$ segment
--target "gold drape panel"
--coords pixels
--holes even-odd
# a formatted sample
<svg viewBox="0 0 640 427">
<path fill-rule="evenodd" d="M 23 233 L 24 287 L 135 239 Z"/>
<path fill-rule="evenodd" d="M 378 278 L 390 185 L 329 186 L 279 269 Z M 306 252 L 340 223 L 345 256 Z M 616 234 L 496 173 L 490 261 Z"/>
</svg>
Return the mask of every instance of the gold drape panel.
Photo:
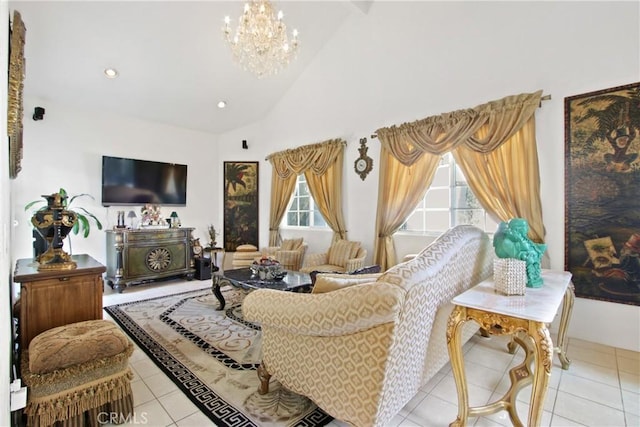
<svg viewBox="0 0 640 427">
<path fill-rule="evenodd" d="M 533 115 L 527 123 L 504 143 L 494 150 L 488 153 L 481 153 L 465 147 L 459 147 L 453 151 L 454 158 L 463 171 L 472 190 L 485 210 L 493 214 L 498 220 L 503 221 L 516 217 L 525 218 L 529 221 L 529 235 L 535 242 L 543 242 L 545 233 L 542 221 L 542 212 L 540 194 L 540 182 L 538 158 L 535 141 L 535 121 Z M 490 129 L 483 127 L 478 133 L 488 133 Z"/>
<path fill-rule="evenodd" d="M 494 151 L 512 137 L 530 120 L 534 123 L 534 112 L 540 103 L 542 90 L 534 93 L 510 96 L 469 109 L 455 111 L 392 127 L 376 130 L 381 143 L 381 166 L 376 227 L 377 238 L 375 245 L 374 262 L 380 264 L 383 269 L 390 267 L 395 261 L 395 248 L 391 236 L 413 210 L 421 198 L 412 193 L 404 194 L 404 198 L 415 202 L 412 207 L 406 203 L 392 202 L 384 189 L 396 188 L 393 183 L 395 174 L 409 173 L 409 168 L 424 157 L 438 157 L 445 153 L 463 147 L 470 151 L 485 153 Z M 541 207 L 533 207 L 530 213 L 535 217 L 523 216 L 532 224 L 542 224 Z M 386 158 L 382 154 L 386 149 L 400 164 L 391 168 L 381 169 Z M 432 179 L 432 174 L 423 177 L 422 188 L 418 185 L 412 190 L 424 195 Z M 518 195 L 529 201 L 539 198 L 539 189 L 536 197 L 529 192 Z M 524 141 L 524 145 L 532 145 L 528 149 L 536 152 L 535 134 L 532 139 Z M 479 184 L 492 178 L 488 176 L 475 176 Z M 522 158 L 517 161 L 522 165 L 532 163 L 531 159 Z M 501 216 L 488 205 L 490 214 Z M 381 202 L 393 204 L 385 208 L 380 207 Z M 524 149 L 518 152 L 524 155 Z M 490 197 L 499 197 L 491 193 Z M 537 154 L 534 163 L 537 165 Z M 538 174 L 537 166 L 534 175 Z"/>
<path fill-rule="evenodd" d="M 286 211 L 287 206 L 295 187 L 295 183 L 299 174 L 304 173 L 312 196 L 323 216 L 334 232 L 334 238 L 346 238 L 342 205 L 342 183 L 343 155 L 346 142 L 341 139 L 333 139 L 324 142 L 308 145 L 271 154 L 265 159 L 271 162 L 273 168 L 271 188 L 271 198 L 269 224 L 269 246 L 277 246 L 280 241 L 279 226 Z"/>
<path fill-rule="evenodd" d="M 377 238 L 375 239 L 374 254 L 375 263 L 380 264 L 383 271 L 392 266 L 396 263 L 396 252 L 392 237 L 424 196 L 430 185 L 440 160 L 441 156 L 437 155 L 426 154 L 417 159 L 411 166 L 406 166 L 399 162 L 392 153 L 383 146 L 380 157 L 380 170 L 376 224 Z"/>
<path fill-rule="evenodd" d="M 317 174 L 313 169 L 308 169 L 305 173 L 305 177 L 315 204 L 323 216 L 325 220 L 334 232 L 333 241 L 341 239 L 347 239 L 347 235 L 344 218 L 342 204 L 342 191 L 343 151 L 341 150 L 337 155 L 333 164 L 327 168 L 325 173 L 321 174 Z"/>
<path fill-rule="evenodd" d="M 280 229 L 279 227 L 286 210 L 291 197 L 294 191 L 298 175 L 292 174 L 286 178 L 280 178 L 274 167 L 272 170 L 271 191 L 271 197 L 269 223 L 269 242 L 268 246 L 279 246 L 281 241 Z"/>
</svg>

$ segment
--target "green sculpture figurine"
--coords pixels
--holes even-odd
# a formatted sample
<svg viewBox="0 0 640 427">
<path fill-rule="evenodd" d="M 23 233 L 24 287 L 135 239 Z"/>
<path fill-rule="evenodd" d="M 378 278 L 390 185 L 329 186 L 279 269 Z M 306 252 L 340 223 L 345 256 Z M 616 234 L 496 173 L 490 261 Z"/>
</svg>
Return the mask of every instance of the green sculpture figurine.
<svg viewBox="0 0 640 427">
<path fill-rule="evenodd" d="M 541 258 L 546 249 L 546 244 L 541 244 L 533 242 L 527 237 L 528 229 L 528 224 L 526 220 L 521 218 L 514 218 L 506 222 L 501 222 L 494 236 L 493 243 L 496 255 L 500 258 L 514 258 L 526 262 L 527 287 L 538 288 L 543 285 L 543 280 L 541 276 Z"/>
</svg>

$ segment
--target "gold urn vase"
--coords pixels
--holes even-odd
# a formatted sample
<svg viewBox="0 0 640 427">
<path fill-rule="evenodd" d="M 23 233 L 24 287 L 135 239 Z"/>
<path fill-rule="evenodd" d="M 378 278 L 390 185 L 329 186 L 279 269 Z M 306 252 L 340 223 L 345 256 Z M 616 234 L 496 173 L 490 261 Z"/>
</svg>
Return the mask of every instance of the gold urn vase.
<svg viewBox="0 0 640 427">
<path fill-rule="evenodd" d="M 32 224 L 47 243 L 48 248 L 45 252 L 38 256 L 37 260 L 39 264 L 38 270 L 52 270 L 73 269 L 77 266 L 75 262 L 71 260 L 71 256 L 62 249 L 64 240 L 72 229 L 77 220 L 77 216 L 75 212 L 67 210 L 63 202 L 67 197 L 63 196 L 59 193 L 55 193 L 50 195 L 42 195 L 47 201 L 47 207 L 37 211 L 31 218 Z"/>
</svg>

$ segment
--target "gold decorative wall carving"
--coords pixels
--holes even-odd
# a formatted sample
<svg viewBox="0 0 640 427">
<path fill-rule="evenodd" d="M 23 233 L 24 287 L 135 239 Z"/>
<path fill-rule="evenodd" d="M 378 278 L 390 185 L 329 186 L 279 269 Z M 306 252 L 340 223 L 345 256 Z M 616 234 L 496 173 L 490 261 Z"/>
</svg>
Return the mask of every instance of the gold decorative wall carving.
<svg viewBox="0 0 640 427">
<path fill-rule="evenodd" d="M 8 93 L 7 126 L 7 132 L 9 139 L 9 170 L 10 178 L 15 178 L 21 170 L 21 163 L 23 152 L 23 143 L 22 139 L 23 131 L 23 93 L 25 73 L 25 65 L 24 50 L 26 30 L 19 11 L 14 11 L 10 34 L 9 50 Z"/>
</svg>

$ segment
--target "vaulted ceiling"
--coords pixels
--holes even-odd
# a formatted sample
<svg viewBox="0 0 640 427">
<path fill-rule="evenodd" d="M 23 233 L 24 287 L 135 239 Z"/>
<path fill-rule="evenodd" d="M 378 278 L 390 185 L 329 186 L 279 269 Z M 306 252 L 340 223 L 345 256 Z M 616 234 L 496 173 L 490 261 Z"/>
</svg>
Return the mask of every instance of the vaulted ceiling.
<svg viewBox="0 0 640 427">
<path fill-rule="evenodd" d="M 329 1 L 285 1 L 273 4 L 276 10 L 282 10 L 289 32 L 295 27 L 300 33 L 300 46 L 298 56 L 283 73 L 259 79 L 234 63 L 222 34 L 224 17 L 229 15 L 235 25 L 243 7 L 242 1 L 42 1 L 18 0 L 9 2 L 10 16 L 15 9 L 20 12 L 27 29 L 25 46 L 26 72 L 24 95 L 35 99 L 46 109 L 48 101 L 84 110 L 111 112 L 185 128 L 215 133 L 221 133 L 260 120 L 282 97 L 351 13 L 365 13 L 371 2 Z M 109 66 L 117 69 L 120 77 L 108 80 L 102 71 Z M 216 108 L 220 99 L 229 103 L 226 109 Z M 25 118 L 33 113 L 25 111 Z"/>
</svg>

